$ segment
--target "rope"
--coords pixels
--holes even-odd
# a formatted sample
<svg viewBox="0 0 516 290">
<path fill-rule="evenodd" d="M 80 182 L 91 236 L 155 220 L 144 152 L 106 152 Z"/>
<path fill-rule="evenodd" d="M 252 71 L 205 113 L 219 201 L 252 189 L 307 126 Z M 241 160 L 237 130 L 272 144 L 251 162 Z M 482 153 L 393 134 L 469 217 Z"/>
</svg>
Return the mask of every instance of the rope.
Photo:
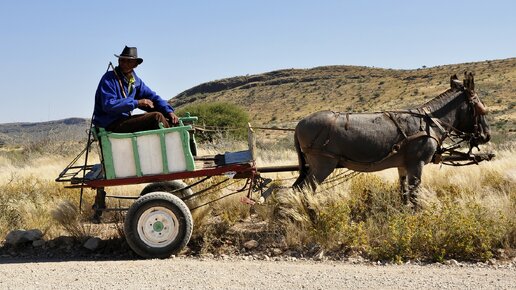
<svg viewBox="0 0 516 290">
<path fill-rule="evenodd" d="M 273 181 L 281 181 L 279 182 L 287 181 L 299 178 L 296 176 L 294 177 L 288 178 L 276 179 Z"/>
<path fill-rule="evenodd" d="M 183 197 L 183 201 L 185 201 L 193 198 L 196 197 L 202 193 L 206 192 L 213 189 L 222 184 L 230 180 L 230 178 L 227 178 L 207 188 L 201 190 L 195 193 L 184 198 Z M 226 188 L 228 186 L 221 188 L 222 189 Z M 230 185 L 233 184 L 232 182 Z"/>
<path fill-rule="evenodd" d="M 347 169 L 340 172 L 331 178 L 326 180 L 328 182 L 333 182 L 341 179 L 346 177 L 348 174 L 352 174 L 354 172 L 351 170 Z"/>
<path fill-rule="evenodd" d="M 194 207 L 189 210 L 193 210 L 192 211 L 199 208 L 210 204 L 229 196 L 248 190 L 249 179 L 248 179 L 245 185 L 240 189 L 222 196 L 218 198 L 211 200 L 203 204 Z M 209 187 L 193 194 L 185 198 L 182 199 L 184 200 L 188 200 L 194 197 L 196 197 L 200 194 L 210 190 L 227 181 L 232 180 L 230 178 L 223 180 L 223 181 Z M 225 186 L 226 187 L 219 188 L 219 190 L 225 189 L 239 182 L 239 180 L 233 180 L 233 182 Z"/>
<path fill-rule="evenodd" d="M 192 127 L 196 130 L 198 130 L 204 132 L 215 132 L 228 131 L 232 131 L 243 130 L 244 128 L 245 127 L 240 128 L 234 127 L 226 127 L 208 126 L 202 126 L 192 125 Z"/>
<path fill-rule="evenodd" d="M 124 98 L 128 97 L 127 96 L 125 92 L 125 90 L 122 83 L 121 79 L 117 73 L 115 68 L 110 61 L 109 66 L 112 68 L 115 75 L 117 79 L 121 90 Z"/>
<path fill-rule="evenodd" d="M 246 129 L 246 127 L 238 127 L 222 126 L 224 127 L 216 126 L 201 126 L 193 125 L 193 128 L 200 131 L 209 132 L 231 131 L 234 131 Z M 266 127 L 252 127 L 252 129 L 264 130 L 279 131 L 295 131 L 295 129 L 289 128 Z"/>
<path fill-rule="evenodd" d="M 326 190 L 331 189 L 343 183 L 348 181 L 358 175 L 362 173 L 361 172 L 351 171 L 353 170 L 346 169 L 346 170 L 339 173 L 330 179 L 325 180 L 323 183 L 325 184 L 329 184 L 333 183 L 333 184 L 325 187 Z M 293 189 L 293 187 L 291 186 L 287 186 L 275 184 L 272 184 L 266 192 L 270 190 L 289 189 Z M 276 179 L 273 181 L 283 181 L 291 179 L 298 178 L 296 177 L 292 178 L 284 179 Z M 338 183 L 334 183 L 338 181 L 342 181 Z M 267 196 L 271 195 L 269 193 Z"/>
<path fill-rule="evenodd" d="M 360 175 L 362 173 L 349 170 L 348 170 L 345 172 L 346 174 L 338 178 L 334 178 L 330 180 L 325 181 L 325 183 L 330 183 L 342 180 L 342 182 L 334 184 L 330 186 L 326 187 L 326 189 L 330 189 L 334 188 L 339 185 L 350 180 L 356 176 Z M 350 171 L 352 172 L 349 172 Z"/>
<path fill-rule="evenodd" d="M 207 202 L 203 204 L 197 206 L 190 209 L 192 211 L 199 208 L 210 204 L 222 199 L 238 193 L 243 192 L 247 190 L 248 189 L 244 188 L 228 194 L 222 196 L 218 198 Z"/>
<path fill-rule="evenodd" d="M 284 128 L 268 127 L 252 127 L 252 129 L 266 130 L 281 131 L 295 131 L 295 129 L 289 128 Z"/>
</svg>

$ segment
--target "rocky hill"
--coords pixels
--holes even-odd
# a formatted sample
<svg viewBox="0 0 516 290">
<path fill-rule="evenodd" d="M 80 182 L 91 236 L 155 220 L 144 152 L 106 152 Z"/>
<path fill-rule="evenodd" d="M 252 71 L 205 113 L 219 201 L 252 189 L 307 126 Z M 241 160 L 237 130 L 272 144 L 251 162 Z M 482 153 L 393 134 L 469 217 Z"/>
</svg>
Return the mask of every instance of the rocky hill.
<svg viewBox="0 0 516 290">
<path fill-rule="evenodd" d="M 490 109 L 489 120 L 493 130 L 503 135 L 508 133 L 514 136 L 516 129 L 516 114 L 514 108 L 516 104 L 514 97 L 516 93 L 516 58 L 509 59 L 447 65 L 409 70 L 400 70 L 353 66 L 327 66 L 308 69 L 288 69 L 253 75 L 240 76 L 213 81 L 201 84 L 185 91 L 170 100 L 171 104 L 176 107 L 203 102 L 212 102 L 219 101 L 237 104 L 247 110 L 254 124 L 262 125 L 295 126 L 296 122 L 310 113 L 321 110 L 348 111 L 360 112 L 410 108 L 423 103 L 435 97 L 449 88 L 449 77 L 456 73 L 460 79 L 465 71 L 473 71 L 475 75 L 476 87 L 480 97 Z"/>
<path fill-rule="evenodd" d="M 86 132 L 89 127 L 90 123 L 89 119 L 77 118 L 67 118 L 67 119 L 45 122 L 23 123 L 10 123 L 0 124 L 0 146 L 5 145 L 16 145 L 23 144 L 29 141 L 33 142 L 45 139 L 79 141 L 88 139 L 87 138 Z"/>
</svg>

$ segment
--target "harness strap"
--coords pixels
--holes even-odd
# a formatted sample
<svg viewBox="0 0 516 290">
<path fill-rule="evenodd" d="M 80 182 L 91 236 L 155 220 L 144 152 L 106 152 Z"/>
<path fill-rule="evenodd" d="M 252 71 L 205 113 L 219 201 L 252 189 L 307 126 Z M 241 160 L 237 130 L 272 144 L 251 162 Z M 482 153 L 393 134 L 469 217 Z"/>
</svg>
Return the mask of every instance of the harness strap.
<svg viewBox="0 0 516 290">
<path fill-rule="evenodd" d="M 404 130 L 403 130 L 398 122 L 394 116 L 393 113 L 389 112 L 384 112 L 384 114 L 390 118 L 396 126 L 406 140 L 408 138 Z"/>
<path fill-rule="evenodd" d="M 441 131 L 441 132 L 446 134 L 446 130 L 444 128 L 441 124 L 441 121 L 437 118 L 433 117 L 428 107 L 423 107 L 422 109 L 426 116 L 430 118 L 430 119 Z"/>
<path fill-rule="evenodd" d="M 419 131 L 418 133 L 408 136 L 404 139 L 393 145 L 391 150 L 388 155 L 377 161 L 371 162 L 363 162 L 355 161 L 343 155 L 331 152 L 325 151 L 319 148 L 302 147 L 302 152 L 314 154 L 323 156 L 328 157 L 342 161 L 352 162 L 357 164 L 372 165 L 382 162 L 387 159 L 398 153 L 398 150 L 407 143 L 414 140 L 424 137 L 428 137 L 434 139 L 441 147 L 441 142 L 433 131 L 427 132 L 423 131 Z"/>
<path fill-rule="evenodd" d="M 443 138 L 439 138 L 435 131 L 429 126 L 424 131 L 424 129 L 412 135 L 408 136 L 391 112 L 383 112 L 396 126 L 399 131 L 403 136 L 402 140 L 393 145 L 391 151 L 386 156 L 379 160 L 374 162 L 360 162 L 352 160 L 345 156 L 331 152 L 325 151 L 322 149 L 330 142 L 330 135 L 340 114 L 334 114 L 335 118 L 329 127 L 327 136 L 325 141 L 320 148 L 314 148 L 315 142 L 321 134 L 323 130 L 319 131 L 317 135 L 308 147 L 302 147 L 302 151 L 305 153 L 310 153 L 344 161 L 357 163 L 358 164 L 368 164 L 373 165 L 381 162 L 389 158 L 398 153 L 398 152 L 405 144 L 417 139 L 425 137 L 432 138 L 437 142 L 439 147 L 441 147 Z M 446 132 L 443 127 L 439 124 L 439 120 L 430 116 L 427 108 L 424 112 L 445 134 L 442 136 L 446 136 Z M 419 116 L 424 117 L 424 114 Z"/>
</svg>

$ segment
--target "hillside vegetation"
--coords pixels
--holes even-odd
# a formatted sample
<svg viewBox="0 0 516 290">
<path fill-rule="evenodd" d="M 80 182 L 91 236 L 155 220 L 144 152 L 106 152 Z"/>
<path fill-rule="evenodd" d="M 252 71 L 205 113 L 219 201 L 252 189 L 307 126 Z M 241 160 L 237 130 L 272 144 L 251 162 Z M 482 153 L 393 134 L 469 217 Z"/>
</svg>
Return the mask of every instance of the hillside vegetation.
<svg viewBox="0 0 516 290">
<path fill-rule="evenodd" d="M 67 118 L 67 119 L 52 121 L 31 123 L 25 122 L 0 124 L 0 146 L 5 145 L 18 145 L 22 144 L 26 146 L 28 142 L 35 143 L 66 140 L 69 141 L 77 141 L 84 140 L 87 136 L 86 131 L 89 127 L 90 120 L 81 118 Z"/>
<path fill-rule="evenodd" d="M 352 66 L 327 66 L 308 69 L 286 69 L 261 74 L 233 77 L 204 83 L 183 92 L 170 100 L 172 106 L 181 107 L 187 104 L 219 101 L 235 104 L 247 109 L 254 125 L 276 125 L 294 127 L 297 122 L 306 115 L 320 110 L 349 111 L 360 112 L 410 108 L 421 104 L 435 97 L 449 88 L 449 77 L 456 73 L 462 80 L 462 75 L 466 70 L 475 72 L 476 89 L 481 98 L 490 110 L 489 119 L 493 131 L 497 134 L 514 137 L 516 129 L 516 114 L 514 110 L 516 103 L 513 96 L 516 92 L 516 58 L 508 59 L 448 65 L 410 70 L 400 70 Z"/>
</svg>

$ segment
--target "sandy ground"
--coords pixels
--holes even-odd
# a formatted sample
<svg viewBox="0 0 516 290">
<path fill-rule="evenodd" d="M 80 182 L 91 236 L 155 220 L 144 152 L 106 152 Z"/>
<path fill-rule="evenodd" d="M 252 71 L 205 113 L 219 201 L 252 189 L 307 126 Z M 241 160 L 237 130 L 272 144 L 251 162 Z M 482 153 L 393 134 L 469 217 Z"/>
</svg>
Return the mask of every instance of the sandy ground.
<svg viewBox="0 0 516 290">
<path fill-rule="evenodd" d="M 409 289 L 516 289 L 516 269 L 513 264 L 499 266 L 477 265 L 384 265 L 354 264 L 347 262 L 275 261 L 217 260 L 210 259 L 173 258 L 164 260 L 94 261 L 37 262 L 29 262 L 18 260 L 0 260 L 0 289 L 170 289 L 174 288 L 185 289 L 347 289 L 352 288 Z"/>
</svg>

